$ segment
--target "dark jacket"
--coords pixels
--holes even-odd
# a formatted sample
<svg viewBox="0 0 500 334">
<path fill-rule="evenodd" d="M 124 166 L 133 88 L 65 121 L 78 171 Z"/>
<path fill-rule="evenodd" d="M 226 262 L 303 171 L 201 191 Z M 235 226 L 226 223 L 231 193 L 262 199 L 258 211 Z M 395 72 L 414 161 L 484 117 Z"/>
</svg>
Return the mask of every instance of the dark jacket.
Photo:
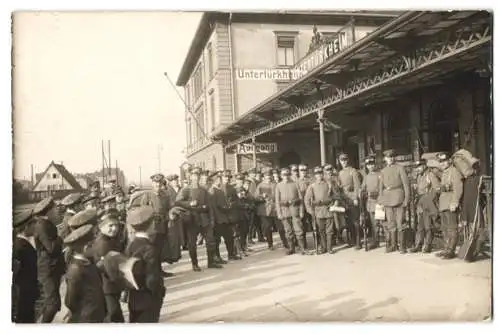
<svg viewBox="0 0 500 334">
<path fill-rule="evenodd" d="M 69 323 L 100 323 L 104 321 L 106 314 L 106 307 L 101 278 L 99 271 L 95 264 L 89 260 L 83 258 L 79 258 L 74 257 L 69 266 L 66 275 L 66 281 L 67 289 L 65 299 L 65 304 L 71 313 Z"/>
<path fill-rule="evenodd" d="M 65 264 L 62 249 L 62 240 L 58 235 L 56 226 L 52 222 L 45 218 L 39 217 L 36 222 L 34 235 L 37 252 L 38 272 L 39 280 L 41 280 L 45 277 L 49 276 L 53 277 L 62 276 L 65 270 Z"/>
<path fill-rule="evenodd" d="M 237 199 L 237 195 L 234 187 L 231 185 L 225 184 L 227 185 L 221 185 L 221 187 L 212 186 L 209 191 L 211 198 L 212 202 L 215 221 L 216 224 L 221 224 L 236 223 L 238 219 L 237 218 L 237 210 L 234 205 L 235 205 Z"/>
<path fill-rule="evenodd" d="M 159 258 L 155 255 L 155 250 L 152 241 L 136 234 L 136 236 L 133 241 L 129 244 L 124 254 L 129 257 L 136 257 L 144 262 L 144 276 L 140 278 L 138 284 L 140 288 L 139 290 L 129 290 L 129 309 L 137 311 L 150 309 L 150 305 L 154 302 L 155 298 L 163 297 L 165 293 L 164 283 L 161 271 L 161 265 L 157 263 Z"/>
<path fill-rule="evenodd" d="M 105 235 L 99 234 L 95 240 L 92 246 L 92 252 L 95 264 L 103 257 L 111 251 L 122 252 L 124 251 L 124 244 L 117 238 L 111 238 Z M 104 294 L 113 294 L 120 293 L 123 289 L 119 282 L 114 281 L 109 278 L 103 271 L 101 274 L 103 285 L 103 290 Z"/>
<path fill-rule="evenodd" d="M 210 196 L 208 192 L 205 188 L 201 186 L 194 188 L 189 185 L 180 190 L 177 194 L 176 201 L 176 205 L 188 210 L 191 212 L 195 222 L 201 226 L 206 226 L 214 223 L 214 218 L 213 209 L 210 200 Z M 197 206 L 193 207 L 190 206 L 190 201 L 197 200 Z"/>
</svg>

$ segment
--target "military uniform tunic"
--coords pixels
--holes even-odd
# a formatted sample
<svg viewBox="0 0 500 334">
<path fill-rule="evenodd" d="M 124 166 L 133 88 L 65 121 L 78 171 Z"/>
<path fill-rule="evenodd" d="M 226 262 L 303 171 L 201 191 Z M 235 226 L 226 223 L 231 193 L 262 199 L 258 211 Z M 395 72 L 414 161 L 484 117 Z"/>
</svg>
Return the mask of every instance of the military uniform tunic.
<svg viewBox="0 0 500 334">
<path fill-rule="evenodd" d="M 380 187 L 379 182 L 380 184 L 380 172 L 372 171 L 367 174 L 364 178 L 361 187 L 361 191 L 366 192 L 367 199 L 366 204 L 366 210 L 371 213 L 375 212 L 375 208 L 379 195 Z"/>
<path fill-rule="evenodd" d="M 359 195 L 360 185 L 361 185 L 360 178 L 358 171 L 352 167 L 348 166 L 340 171 L 338 175 L 339 182 L 342 189 L 347 198 L 348 198 L 352 201 L 357 200 Z"/>
<path fill-rule="evenodd" d="M 288 242 L 294 250 L 294 237 L 298 241 L 302 249 L 304 249 L 304 242 L 303 238 L 304 234 L 301 221 L 304 211 L 302 195 L 297 184 L 292 181 L 282 181 L 276 185 L 275 197 L 277 217 L 282 221 Z"/>
<path fill-rule="evenodd" d="M 462 176 L 454 166 L 451 165 L 443 171 L 441 179 L 441 185 L 439 201 L 439 208 L 443 233 L 445 244 L 445 251 L 454 254 L 458 240 L 458 208 L 463 192 L 463 187 Z M 455 206 L 455 210 L 451 211 L 451 206 Z"/>
</svg>

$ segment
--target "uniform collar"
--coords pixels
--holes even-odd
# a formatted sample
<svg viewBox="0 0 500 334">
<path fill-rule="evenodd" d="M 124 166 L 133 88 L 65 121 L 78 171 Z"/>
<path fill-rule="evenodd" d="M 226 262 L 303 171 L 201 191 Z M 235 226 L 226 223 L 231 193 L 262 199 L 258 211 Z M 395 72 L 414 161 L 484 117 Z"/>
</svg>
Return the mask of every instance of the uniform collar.
<svg viewBox="0 0 500 334">
<path fill-rule="evenodd" d="M 21 234 L 17 234 L 17 238 L 26 240 L 33 248 L 37 248 L 35 246 L 34 238 L 32 237 L 26 237 L 25 235 Z"/>
</svg>

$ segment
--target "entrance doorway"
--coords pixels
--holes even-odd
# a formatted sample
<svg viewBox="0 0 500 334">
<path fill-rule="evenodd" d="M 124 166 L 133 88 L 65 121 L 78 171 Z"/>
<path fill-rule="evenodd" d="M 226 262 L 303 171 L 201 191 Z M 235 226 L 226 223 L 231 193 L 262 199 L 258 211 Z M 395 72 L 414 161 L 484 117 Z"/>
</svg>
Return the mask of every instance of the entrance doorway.
<svg viewBox="0 0 500 334">
<path fill-rule="evenodd" d="M 292 164 L 297 164 L 297 165 L 301 163 L 301 159 L 299 155 L 294 151 L 290 151 L 288 152 L 283 154 L 279 159 L 279 167 L 284 168 L 282 167 L 287 167 Z"/>
</svg>

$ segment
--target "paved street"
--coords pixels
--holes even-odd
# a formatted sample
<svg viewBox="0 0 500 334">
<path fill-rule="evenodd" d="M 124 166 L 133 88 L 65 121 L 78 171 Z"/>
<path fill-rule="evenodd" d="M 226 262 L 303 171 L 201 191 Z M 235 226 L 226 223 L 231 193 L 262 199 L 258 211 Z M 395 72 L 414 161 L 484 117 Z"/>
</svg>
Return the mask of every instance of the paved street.
<svg viewBox="0 0 500 334">
<path fill-rule="evenodd" d="M 441 321 L 447 320 L 480 321 L 490 317 L 491 260 L 467 264 L 459 260 L 442 261 L 433 255 L 415 254 L 402 255 L 395 253 L 384 255 L 382 249 L 369 252 L 344 249 L 334 255 L 308 256 L 284 256 L 284 250 L 280 248 L 272 252 L 264 250 L 265 244 L 259 243 L 250 257 L 226 265 L 224 270 L 206 269 L 206 261 L 202 256 L 200 265 L 205 269 L 200 273 L 191 272 L 188 254 L 183 251 L 183 259 L 178 263 L 165 269 L 175 273 L 176 277 L 166 279 L 167 293 L 160 322 L 200 322 L 327 321 Z"/>
</svg>

